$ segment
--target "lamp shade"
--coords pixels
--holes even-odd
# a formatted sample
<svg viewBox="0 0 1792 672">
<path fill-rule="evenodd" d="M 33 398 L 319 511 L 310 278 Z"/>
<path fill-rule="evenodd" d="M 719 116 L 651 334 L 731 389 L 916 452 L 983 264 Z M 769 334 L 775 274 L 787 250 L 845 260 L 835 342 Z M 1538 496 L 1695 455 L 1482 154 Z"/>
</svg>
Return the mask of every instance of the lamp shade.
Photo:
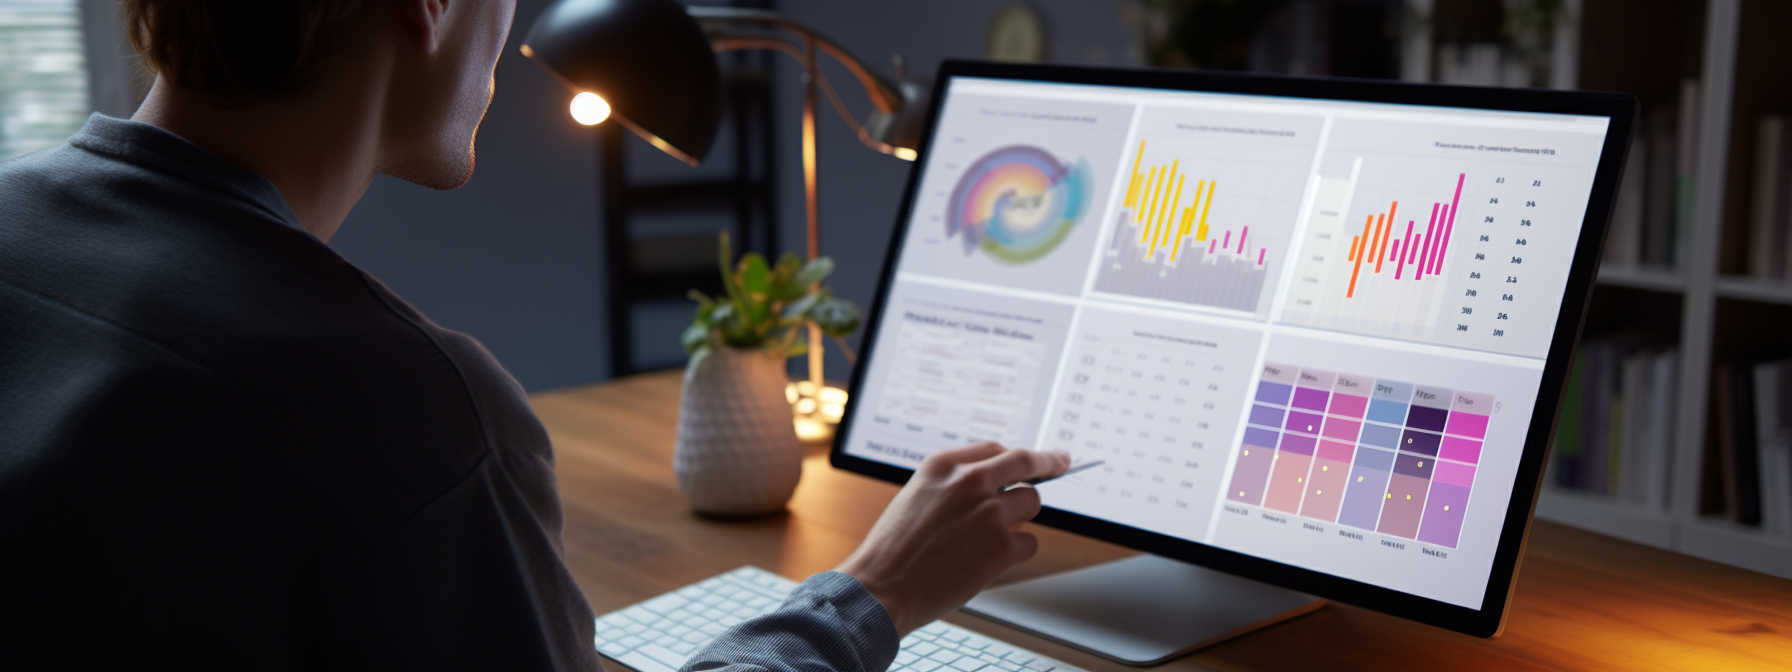
<svg viewBox="0 0 1792 672">
<path fill-rule="evenodd" d="M 557 0 L 539 16 L 524 41 L 522 52 L 555 75 L 572 90 L 594 92 L 610 105 L 613 116 L 655 146 L 695 166 L 704 158 L 714 142 L 722 114 L 719 68 L 708 37 L 683 7 L 672 0 Z"/>
</svg>

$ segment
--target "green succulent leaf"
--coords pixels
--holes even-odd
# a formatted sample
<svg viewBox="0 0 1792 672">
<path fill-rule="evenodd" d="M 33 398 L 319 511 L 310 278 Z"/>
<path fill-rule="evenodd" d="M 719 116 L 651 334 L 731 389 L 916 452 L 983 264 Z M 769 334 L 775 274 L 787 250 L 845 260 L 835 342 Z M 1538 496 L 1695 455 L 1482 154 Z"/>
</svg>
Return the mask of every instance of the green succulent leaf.
<svg viewBox="0 0 1792 672">
<path fill-rule="evenodd" d="M 796 275 L 795 280 L 797 284 L 805 288 L 820 282 L 833 272 L 835 265 L 830 257 L 819 257 L 805 265 Z"/>
<path fill-rule="evenodd" d="M 717 305 L 711 313 L 707 325 L 718 328 L 726 328 L 727 325 L 734 321 L 737 314 L 736 310 L 733 304 L 729 303 L 723 303 Z"/>
<path fill-rule="evenodd" d="M 694 354 L 711 344 L 711 328 L 704 324 L 692 324 L 685 329 L 681 336 L 681 343 L 685 351 L 689 354 Z"/>
<path fill-rule="evenodd" d="M 732 270 L 732 250 L 729 235 L 725 229 L 720 233 L 718 246 L 719 262 L 724 288 L 729 299 L 735 306 L 737 310 L 744 307 L 743 291 L 735 274 Z"/>
<path fill-rule="evenodd" d="M 808 318 L 808 313 L 828 294 L 817 292 L 819 293 L 805 295 L 785 306 L 782 315 L 785 319 L 799 322 Z"/>
<path fill-rule="evenodd" d="M 698 306 L 694 320 L 694 324 L 704 325 L 708 324 L 717 305 L 714 300 L 700 292 L 692 289 L 687 295 L 692 299 L 697 302 Z"/>
<path fill-rule="evenodd" d="M 856 305 L 850 301 L 831 296 L 826 296 L 818 301 L 809 312 L 809 316 L 821 329 L 827 335 L 837 337 L 845 337 L 857 329 L 861 320 L 861 314 Z"/>
<path fill-rule="evenodd" d="M 761 294 L 768 292 L 771 286 L 771 271 L 764 257 L 755 252 L 747 252 L 740 261 L 740 272 L 743 289 L 750 294 L 756 293 Z"/>
</svg>

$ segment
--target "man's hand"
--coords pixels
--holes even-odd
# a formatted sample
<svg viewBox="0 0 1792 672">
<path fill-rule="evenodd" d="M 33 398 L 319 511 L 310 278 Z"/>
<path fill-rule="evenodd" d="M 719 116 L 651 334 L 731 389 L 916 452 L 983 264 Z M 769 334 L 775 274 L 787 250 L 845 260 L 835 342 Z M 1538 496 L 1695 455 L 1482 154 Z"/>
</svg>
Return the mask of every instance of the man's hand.
<svg viewBox="0 0 1792 672">
<path fill-rule="evenodd" d="M 1068 454 L 1013 450 L 988 442 L 931 454 L 879 518 L 860 547 L 836 569 L 857 579 L 885 608 L 902 636 L 966 603 L 1006 569 L 1035 555 L 1038 541 L 1032 534 L 1018 531 L 1020 524 L 1033 518 L 1041 508 L 1038 492 L 1028 486 L 1004 491 L 1005 486 L 1035 478 L 1060 475 L 1071 465 Z"/>
</svg>

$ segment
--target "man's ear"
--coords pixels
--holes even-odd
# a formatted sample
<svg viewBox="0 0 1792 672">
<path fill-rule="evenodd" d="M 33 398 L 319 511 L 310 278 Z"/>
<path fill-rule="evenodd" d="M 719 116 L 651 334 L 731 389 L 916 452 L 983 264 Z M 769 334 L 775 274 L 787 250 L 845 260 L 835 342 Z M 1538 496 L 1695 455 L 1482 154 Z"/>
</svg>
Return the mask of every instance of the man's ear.
<svg viewBox="0 0 1792 672">
<path fill-rule="evenodd" d="M 450 0 L 400 0 L 402 17 L 422 40 L 428 52 L 434 53 L 440 45 L 445 27 L 445 20 Z"/>
</svg>

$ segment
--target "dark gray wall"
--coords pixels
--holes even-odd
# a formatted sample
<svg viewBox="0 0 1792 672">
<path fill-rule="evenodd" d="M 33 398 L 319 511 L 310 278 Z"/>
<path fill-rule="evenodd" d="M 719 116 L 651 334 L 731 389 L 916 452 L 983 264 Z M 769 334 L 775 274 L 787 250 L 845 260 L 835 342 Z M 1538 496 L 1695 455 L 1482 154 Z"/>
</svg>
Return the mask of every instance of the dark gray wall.
<svg viewBox="0 0 1792 672">
<path fill-rule="evenodd" d="M 595 143 L 592 132 L 573 123 L 566 112 L 567 92 L 515 50 L 521 37 L 547 0 L 521 0 L 511 42 L 498 69 L 498 91 L 479 136 L 477 173 L 470 184 L 456 192 L 434 192 L 389 178 L 379 178 L 331 244 L 377 276 L 437 322 L 477 336 L 531 391 L 589 383 L 608 378 Z M 864 304 L 873 292 L 910 164 L 865 149 L 831 112 L 825 112 L 821 126 L 823 252 L 835 258 L 841 269 L 830 282 L 840 294 Z M 1010 0 L 910 0 L 902 3 L 847 0 L 780 0 L 780 9 L 849 47 L 869 63 L 886 71 L 892 54 L 903 54 L 913 72 L 931 73 L 944 58 L 981 56 L 987 20 Z M 1046 21 L 1054 61 L 1113 62 L 1125 59 L 1132 38 L 1121 17 L 1129 0 L 1058 0 L 1032 3 Z M 782 65 L 780 100 L 781 231 L 787 248 L 801 249 L 802 229 L 799 135 L 800 74 L 793 62 Z M 688 317 L 688 309 L 657 310 L 637 330 L 638 338 L 664 338 L 669 346 Z M 863 114 L 862 93 L 845 71 L 833 66 L 828 73 L 850 105 Z M 830 352 L 829 378 L 845 379 L 850 371 L 844 358 Z M 651 165 L 653 174 L 685 169 L 675 163 Z"/>
</svg>

